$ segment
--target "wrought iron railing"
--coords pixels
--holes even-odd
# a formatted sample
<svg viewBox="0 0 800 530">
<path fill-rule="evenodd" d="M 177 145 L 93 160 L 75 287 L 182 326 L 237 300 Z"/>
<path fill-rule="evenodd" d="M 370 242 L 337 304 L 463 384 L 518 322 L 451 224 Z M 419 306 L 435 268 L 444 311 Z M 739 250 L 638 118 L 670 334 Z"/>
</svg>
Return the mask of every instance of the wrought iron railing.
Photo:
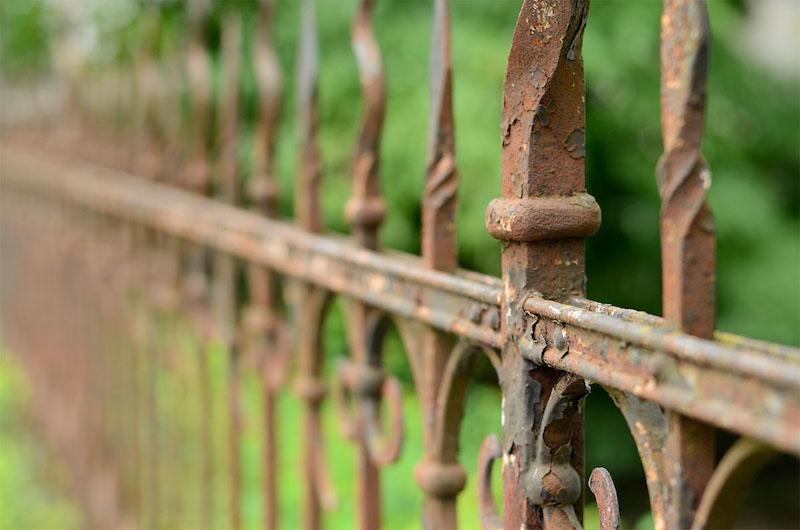
<svg viewBox="0 0 800 530">
<path fill-rule="evenodd" d="M 497 373 L 503 396 L 503 438 L 488 437 L 477 462 L 480 511 L 483 528 L 580 528 L 584 497 L 583 402 L 593 383 L 606 389 L 627 421 L 644 465 L 655 528 L 717 528 L 731 525 L 747 483 L 776 451 L 800 455 L 800 351 L 715 331 L 714 220 L 705 199 L 710 180 L 701 152 L 708 66 L 708 23 L 703 0 L 665 0 L 661 34 L 663 153 L 657 172 L 662 199 L 663 318 L 585 299 L 584 240 L 600 227 L 600 208 L 584 186 L 584 87 L 581 45 L 589 5 L 585 0 L 524 0 L 514 34 L 504 86 L 502 197 L 488 205 L 486 228 L 502 245 L 502 280 L 457 269 L 455 219 L 459 183 L 455 151 L 448 0 L 435 0 L 430 69 L 431 112 L 427 177 L 422 203 L 422 257 L 380 251 L 378 232 L 387 209 L 379 187 L 380 145 L 386 97 L 383 65 L 370 18 L 375 0 L 361 0 L 352 27 L 364 99 L 363 116 L 353 167 L 353 193 L 345 208 L 353 238 L 323 234 L 320 200 L 321 156 L 317 141 L 318 40 L 313 0 L 302 0 L 297 89 L 299 148 L 294 223 L 279 220 L 274 158 L 283 82 L 271 39 L 274 2 L 263 0 L 252 55 L 260 99 L 253 177 L 245 190 L 239 180 L 241 45 L 240 12 L 229 7 L 221 27 L 221 82 L 215 90 L 209 43 L 211 5 L 201 0 L 190 3 L 187 52 L 164 69 L 144 40 L 132 72 L 68 78 L 69 97 L 59 113 L 27 119 L 5 130 L 2 163 L 4 266 L 3 297 L 6 338 L 23 356 L 37 388 L 43 423 L 69 458 L 96 527 L 122 528 L 119 513 L 136 512 L 141 528 L 169 527 L 158 513 L 164 490 L 181 482 L 159 474 L 156 421 L 157 367 L 152 340 L 169 314 L 187 313 L 203 335 L 198 369 L 202 419 L 203 527 L 212 526 L 213 451 L 210 433 L 209 343 L 221 340 L 228 352 L 230 528 L 241 529 L 241 382 L 243 371 L 257 371 L 263 383 L 266 528 L 279 527 L 275 398 L 289 383 L 303 402 L 304 527 L 321 529 L 323 511 L 331 499 L 322 444 L 321 405 L 327 394 L 321 343 L 326 310 L 335 296 L 345 301 L 350 359 L 337 368 L 335 391 L 347 433 L 358 446 L 358 528 L 381 527 L 380 469 L 398 459 L 404 436 L 400 384 L 382 368 L 382 341 L 391 323 L 399 329 L 423 409 L 424 456 L 414 475 L 424 494 L 423 527 L 433 529 L 456 528 L 456 502 L 468 476 L 458 454 L 465 395 L 479 357 L 487 356 Z M 598 467 L 588 479 L 605 530 L 621 526 L 616 493 L 609 472 Z M 492 461 L 503 457 L 503 517 L 498 514 L 491 492 Z M 714 452 L 717 428 L 742 436 L 720 459 Z M 380 412 L 383 400 L 389 405 L 389 429 Z M 246 287 L 237 281 L 237 269 L 245 270 Z"/>
</svg>

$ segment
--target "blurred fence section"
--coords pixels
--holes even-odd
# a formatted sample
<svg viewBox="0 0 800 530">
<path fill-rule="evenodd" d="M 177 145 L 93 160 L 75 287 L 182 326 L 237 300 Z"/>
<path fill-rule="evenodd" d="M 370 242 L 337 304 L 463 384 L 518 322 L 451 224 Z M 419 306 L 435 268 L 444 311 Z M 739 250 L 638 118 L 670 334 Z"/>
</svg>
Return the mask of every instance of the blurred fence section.
<svg viewBox="0 0 800 530">
<path fill-rule="evenodd" d="M 600 227 L 600 208 L 584 187 L 585 138 L 582 39 L 589 7 L 584 0 L 524 0 L 511 45 L 504 88 L 502 196 L 488 204 L 485 228 L 502 243 L 502 279 L 459 270 L 455 229 L 459 182 L 455 144 L 448 0 L 434 0 L 429 92 L 428 164 L 425 188 L 420 190 L 423 242 L 420 257 L 383 250 L 378 233 L 387 211 L 379 180 L 404 176 L 381 175 L 380 156 L 386 97 L 384 65 L 371 19 L 376 0 L 361 0 L 353 17 L 352 38 L 363 94 L 362 124 L 353 153 L 351 197 L 344 206 L 353 236 L 326 235 L 319 201 L 323 166 L 317 140 L 319 48 L 314 0 L 302 0 L 295 87 L 284 78 L 270 39 L 278 4 L 196 1 L 183 4 L 147 2 L 140 5 L 138 32 L 125 69 L 91 71 L 74 58 L 60 65 L 63 104 L 46 112 L 30 97 L 4 129 L 2 163 L 2 295 L 4 336 L 34 380 L 37 410 L 45 431 L 73 468 L 77 492 L 94 528 L 176 528 L 179 509 L 191 511 L 191 528 L 242 527 L 242 390 L 245 374 L 256 373 L 263 388 L 264 527 L 280 527 L 277 432 L 285 422 L 303 421 L 302 468 L 304 528 L 317 530 L 337 500 L 328 477 L 320 409 L 327 398 L 336 402 L 343 434 L 357 447 L 356 483 L 358 499 L 353 526 L 367 530 L 382 527 L 382 469 L 396 461 L 404 447 L 402 387 L 382 364 L 383 343 L 390 326 L 399 330 L 422 408 L 424 453 L 412 477 L 423 492 L 422 527 L 456 529 L 456 504 L 470 468 L 477 468 L 481 525 L 485 528 L 581 528 L 584 499 L 594 494 L 604 530 L 620 527 L 620 513 L 612 477 L 603 467 L 592 471 L 587 482 L 583 461 L 583 402 L 593 384 L 606 389 L 627 421 L 644 466 L 656 529 L 730 527 L 748 483 L 774 453 L 800 454 L 800 351 L 715 331 L 715 222 L 705 198 L 712 179 L 700 150 L 704 129 L 709 29 L 703 0 L 665 0 L 661 36 L 663 152 L 656 178 L 662 198 L 663 318 L 585 299 L 584 240 Z M 467 388 L 484 356 L 497 372 L 503 395 L 503 438 L 487 437 L 478 463 L 459 460 L 459 437 Z M 296 91 L 298 143 L 294 221 L 278 219 L 275 147 L 284 93 Z M 322 343 L 325 318 L 335 296 L 345 307 L 350 358 L 335 367 L 323 367 Z M 251 68 L 258 91 L 258 119 L 253 132 L 242 122 L 242 71 Z M 302 401 L 302 418 L 279 418 L 274 405 L 280 392 L 294 392 Z M 168 46 L 158 37 L 165 14 L 182 22 L 181 45 Z M 214 351 L 228 363 L 224 397 L 210 380 Z M 216 459 L 212 414 L 226 417 L 225 459 Z M 502 517 L 491 489 L 492 462 L 503 461 Z M 725 454 L 716 454 L 715 433 L 719 428 L 742 436 Z M 226 517 L 217 513 L 216 483 L 224 480 Z M 254 151 L 243 156 L 245 134 L 255 134 Z M 243 32 L 243 20 L 257 17 L 253 32 Z"/>
</svg>

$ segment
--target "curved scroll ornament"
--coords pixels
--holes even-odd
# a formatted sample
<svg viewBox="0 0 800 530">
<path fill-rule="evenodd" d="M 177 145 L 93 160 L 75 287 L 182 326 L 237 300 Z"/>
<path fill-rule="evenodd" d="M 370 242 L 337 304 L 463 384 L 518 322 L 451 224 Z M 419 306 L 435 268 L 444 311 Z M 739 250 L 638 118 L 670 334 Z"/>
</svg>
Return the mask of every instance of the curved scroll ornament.
<svg viewBox="0 0 800 530">
<path fill-rule="evenodd" d="M 384 69 L 379 47 L 373 30 L 372 15 L 376 0 L 361 0 L 353 23 L 352 36 L 353 48 L 356 56 L 364 99 L 363 119 L 356 150 L 353 171 L 353 195 L 346 205 L 346 217 L 353 228 L 355 237 L 359 245 L 371 249 L 376 249 L 378 245 L 377 230 L 385 217 L 386 205 L 380 195 L 379 182 L 379 156 L 381 135 L 385 116 L 386 94 Z"/>
<path fill-rule="evenodd" d="M 607 390 L 627 421 L 641 458 L 649 491 L 651 508 L 656 530 L 677 528 L 672 521 L 678 521 L 680 506 L 675 503 L 671 467 L 676 465 L 668 451 L 670 440 L 670 425 L 667 414 L 656 404 L 642 400 L 629 394 L 611 389 Z M 738 511 L 751 483 L 760 469 L 779 453 L 775 449 L 750 439 L 741 438 L 728 450 L 714 470 L 708 484 L 698 504 L 698 509 L 689 527 L 695 530 L 732 528 Z M 591 488 L 596 495 L 602 520 L 619 522 L 619 508 L 612 480 L 606 471 L 595 470 L 590 481 L 594 480 L 596 486 Z M 615 526 L 601 526 L 604 530 Z"/>
<path fill-rule="evenodd" d="M 596 498 L 599 514 L 601 530 L 619 530 L 621 523 L 617 493 L 612 479 L 609 472 L 604 468 L 595 468 L 590 476 L 588 486 Z"/>
<path fill-rule="evenodd" d="M 698 508 L 692 527 L 693 530 L 733 528 L 736 515 L 757 473 L 778 454 L 777 450 L 762 443 L 742 437 L 725 454 L 715 469 L 707 486 Z"/>
<path fill-rule="evenodd" d="M 349 440 L 362 440 L 373 463 L 382 467 L 396 462 L 400 455 L 404 438 L 404 426 L 402 406 L 402 388 L 398 380 L 394 377 L 386 375 L 383 369 L 374 366 L 354 363 L 350 361 L 341 361 L 337 370 L 338 382 L 337 400 L 340 422 L 345 435 Z M 392 433 L 387 436 L 382 432 L 379 405 L 381 400 L 386 400 L 392 413 Z M 363 413 L 359 416 L 350 412 L 347 404 L 354 393 L 363 408 Z"/>
<path fill-rule="evenodd" d="M 467 473 L 459 462 L 460 434 L 467 392 L 480 356 L 485 355 L 491 359 L 492 355 L 482 347 L 462 340 L 451 350 L 438 380 L 437 393 L 432 403 L 425 403 L 425 416 L 428 423 L 426 430 L 426 448 L 424 460 L 417 465 L 415 472 L 416 481 L 426 494 L 426 499 L 422 526 L 427 529 L 449 529 L 457 527 L 456 506 L 456 498 L 466 485 Z M 424 374 L 415 374 L 418 386 Z"/>
<path fill-rule="evenodd" d="M 492 492 L 492 473 L 494 461 L 502 456 L 502 449 L 499 439 L 494 435 L 490 435 L 484 441 L 479 452 L 478 463 L 477 482 L 479 505 L 479 512 L 482 530 L 503 530 L 503 523 L 496 507 Z"/>
<path fill-rule="evenodd" d="M 531 502 L 542 508 L 542 528 L 582 529 L 575 510 L 575 505 L 581 497 L 581 478 L 572 465 L 573 453 L 572 439 L 578 427 L 577 423 L 583 417 L 579 414 L 589 390 L 588 386 L 580 377 L 561 372 L 547 394 L 541 421 L 534 424 L 531 440 L 533 459 L 520 478 L 523 488 L 530 496 Z M 479 456 L 479 492 L 481 519 L 484 529 L 491 530 L 501 527 L 500 518 L 492 500 L 491 487 L 491 474 L 492 462 L 503 454 L 493 436 L 485 440 Z M 510 458 L 516 458 L 512 451 Z"/>
<path fill-rule="evenodd" d="M 335 396 L 338 408 L 340 427 L 345 437 L 352 441 L 360 441 L 374 466 L 382 467 L 396 462 L 402 450 L 405 432 L 402 406 L 402 385 L 394 376 L 388 375 L 382 367 L 383 344 L 391 322 L 389 316 L 371 310 L 366 316 L 363 329 L 354 327 L 355 321 L 350 320 L 350 338 L 354 354 L 353 360 L 341 359 L 338 364 L 335 391 Z M 386 399 L 391 415 L 391 433 L 387 435 L 381 427 L 380 402 Z M 352 304 L 350 309 L 357 309 Z"/>
<path fill-rule="evenodd" d="M 298 284 L 295 295 L 297 299 L 293 308 L 296 314 L 293 320 L 294 335 L 292 340 L 298 360 L 298 371 L 294 385 L 295 394 L 305 403 L 305 436 L 304 459 L 305 473 L 309 486 L 305 504 L 306 524 L 309 528 L 320 528 L 321 508 L 332 508 L 338 503 L 327 469 L 323 443 L 321 416 L 321 405 L 327 393 L 327 389 L 322 377 L 323 353 L 323 332 L 325 317 L 330 306 L 331 298 L 327 292 Z"/>
<path fill-rule="evenodd" d="M 666 449 L 669 442 L 669 423 L 666 413 L 657 404 L 645 401 L 626 393 L 608 389 L 609 393 L 627 421 L 640 455 L 644 469 L 650 497 L 650 504 L 656 530 L 677 528 L 669 522 L 676 520 L 678 506 L 674 504 L 669 468 L 672 464 Z M 721 529 L 732 528 L 743 499 L 758 471 L 778 453 L 775 449 L 743 437 L 728 451 L 714 470 L 691 526 L 692 530 Z M 550 399 L 557 398 L 554 408 L 548 404 L 543 427 L 539 434 L 536 447 L 538 470 L 531 475 L 538 480 L 543 508 L 544 528 L 582 528 L 574 517 L 572 505 L 577 499 L 575 492 L 579 487 L 574 469 L 563 467 L 564 455 L 548 458 L 541 435 L 553 423 L 554 411 L 569 411 L 580 391 L 570 397 L 563 391 L 570 386 L 570 377 L 564 376 L 552 391 Z M 503 527 L 491 494 L 491 473 L 493 461 L 502 455 L 497 439 L 491 436 L 484 441 L 478 460 L 478 486 L 482 527 L 486 530 L 496 530 Z M 603 468 L 596 468 L 590 476 L 589 487 L 597 501 L 602 530 L 619 530 L 621 522 L 617 493 L 610 474 Z M 538 478 L 543 476 L 550 476 L 547 482 Z"/>
</svg>

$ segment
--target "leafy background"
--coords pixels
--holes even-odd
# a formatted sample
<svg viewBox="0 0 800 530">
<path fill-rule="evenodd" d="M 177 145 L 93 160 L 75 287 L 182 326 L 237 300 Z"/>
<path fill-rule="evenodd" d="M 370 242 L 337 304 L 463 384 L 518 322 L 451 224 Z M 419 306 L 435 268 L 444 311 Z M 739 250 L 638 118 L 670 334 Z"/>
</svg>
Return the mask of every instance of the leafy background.
<svg viewBox="0 0 800 530">
<path fill-rule="evenodd" d="M 714 178 L 710 196 L 718 233 L 718 327 L 723 330 L 793 345 L 800 345 L 800 178 L 800 93 L 795 69 L 775 73 L 748 54 L 743 36 L 754 5 L 741 1 L 710 0 L 712 59 L 705 154 Z M 603 208 L 603 227 L 587 243 L 588 295 L 593 299 L 659 314 L 660 306 L 659 200 L 653 171 L 661 151 L 659 112 L 658 36 L 660 1 L 596 0 L 592 4 L 584 44 L 587 91 L 587 188 Z M 499 245 L 484 232 L 484 206 L 500 192 L 500 119 L 505 61 L 519 5 L 517 0 L 452 1 L 453 53 L 458 160 L 461 177 L 458 227 L 460 264 L 465 268 L 499 276 Z M 374 16 L 388 76 L 389 100 L 382 149 L 382 187 L 390 206 L 381 241 L 387 247 L 418 254 L 427 126 L 427 75 L 431 17 L 430 1 L 381 0 Z M 320 109 L 325 172 L 323 190 L 325 224 L 333 231 L 348 232 L 342 209 L 349 194 L 352 155 L 361 112 L 359 83 L 349 35 L 355 0 L 321 0 L 317 2 L 321 48 Z M 4 355 L 0 388 L 0 440 L 6 448 L 0 461 L 0 507 L 0 528 L 76 528 L 81 524 L 70 502 L 49 478 L 59 467 L 45 449 L 37 449 L 20 389 L 26 386 L 24 373 L 14 367 L 13 355 Z M 648 527 L 646 496 L 641 467 L 623 421 L 601 389 L 595 388 L 587 404 L 587 466 L 606 466 L 617 481 L 626 525 Z M 51 39 L 65 30 L 54 13 L 53 3 L 42 0 L 7 0 L 0 4 L 0 73 L 6 86 L 31 81 L 52 69 Z M 152 30 L 153 4 L 80 0 L 92 26 L 81 34 L 91 69 L 129 64 L 144 33 Z M 286 80 L 278 158 L 283 214 L 290 217 L 297 157 L 293 91 L 298 21 L 298 2 L 283 0 L 278 5 L 275 40 Z M 409 385 L 406 400 L 408 443 L 401 462 L 386 472 L 384 497 L 389 528 L 416 528 L 420 496 L 410 473 L 421 452 L 418 404 Z M 742 521 L 746 526 L 798 526 L 798 461 L 786 458 L 768 470 Z M 472 472 L 478 448 L 485 434 L 499 431 L 499 395 L 489 379 L 470 393 L 463 433 L 463 463 Z M 351 528 L 354 514 L 353 451 L 336 430 L 334 415 L 326 410 L 332 472 L 340 497 L 340 507 L 327 518 L 331 528 Z M 260 520 L 258 420 L 258 384 L 253 379 L 248 386 L 246 524 L 257 528 Z M 285 421 L 282 501 L 287 528 L 297 527 L 302 484 L 298 479 L 298 421 Z M 182 4 L 165 2 L 156 6 L 162 13 L 157 52 L 166 58 L 182 48 L 186 16 Z M 342 312 L 337 308 L 326 323 L 327 354 L 330 361 L 346 353 Z M 243 120 L 251 130 L 258 102 L 251 69 L 246 69 L 242 80 Z M 245 10 L 245 43 L 250 41 L 256 20 L 253 2 L 218 1 L 215 20 L 233 9 Z M 395 335 L 387 343 L 387 365 L 410 385 L 409 368 Z M 464 528 L 476 528 L 474 475 L 459 505 Z M 225 352 L 218 348 L 215 367 L 220 403 L 224 401 Z M 164 376 L 164 419 L 179 413 L 168 404 L 177 383 Z M 300 405 L 288 394 L 280 403 L 281 418 L 297 418 Z M 221 461 L 226 423 L 221 408 L 214 417 Z M 224 527 L 226 483 L 218 472 L 219 524 Z M 184 340 L 192 351 L 191 333 L 180 327 L 167 340 Z M 245 168 L 254 145 L 247 135 L 240 149 Z M 782 510 L 764 509 L 758 500 L 771 497 Z M 194 528 L 191 519 L 177 519 L 173 527 Z M 208 45 L 218 49 L 218 22 Z M 62 499 L 43 503 L 42 496 Z M 40 485 L 21 488 L 30 481 Z"/>
</svg>

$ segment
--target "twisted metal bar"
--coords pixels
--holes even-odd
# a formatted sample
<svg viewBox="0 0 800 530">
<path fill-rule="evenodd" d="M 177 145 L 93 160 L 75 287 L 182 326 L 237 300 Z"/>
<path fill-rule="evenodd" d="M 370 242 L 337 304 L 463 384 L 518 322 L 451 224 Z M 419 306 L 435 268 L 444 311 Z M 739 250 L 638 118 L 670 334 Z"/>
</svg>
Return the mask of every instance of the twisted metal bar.
<svg viewBox="0 0 800 530">
<path fill-rule="evenodd" d="M 478 352 L 466 343 L 459 343 L 454 351 L 454 337 L 432 328 L 423 328 L 420 359 L 416 364 L 422 366 L 414 375 L 423 403 L 425 446 L 424 460 L 416 466 L 415 475 L 418 483 L 425 493 L 423 512 L 423 527 L 428 528 L 455 529 L 457 525 L 456 498 L 466 482 L 466 472 L 458 462 L 459 436 L 465 396 Z M 425 267 L 452 273 L 457 267 L 457 248 L 455 222 L 459 181 L 455 153 L 455 128 L 452 101 L 452 68 L 449 0 L 436 0 L 434 4 L 429 79 L 430 108 L 428 136 L 428 164 L 422 210 L 422 256 Z"/>
<path fill-rule="evenodd" d="M 210 143 L 209 133 L 213 109 L 213 95 L 211 59 L 207 45 L 209 28 L 211 21 L 211 6 L 209 0 L 194 0 L 188 5 L 190 26 L 185 65 L 187 90 L 190 110 L 184 114 L 185 118 L 184 129 L 186 167 L 183 174 L 186 188 L 205 196 L 211 196 L 211 179 L 208 155 L 208 150 Z"/>
<path fill-rule="evenodd" d="M 380 159 L 380 143 L 385 114 L 386 96 L 384 68 L 372 21 L 376 0 L 360 0 L 352 25 L 352 45 L 357 61 L 364 105 L 353 165 L 352 195 L 345 207 L 346 217 L 352 228 L 356 245 L 373 251 L 378 248 L 378 230 L 385 216 L 386 205 L 380 193 L 379 179 Z M 376 437 L 381 429 L 376 425 L 377 411 L 383 392 L 359 395 L 356 422 L 358 448 L 358 514 L 359 528 L 366 530 L 382 527 L 379 465 L 387 462 L 375 457 Z M 378 329 L 380 317 L 375 309 L 360 302 L 350 301 L 347 307 L 349 343 L 353 362 L 364 369 L 379 368 L 381 361 L 381 345 L 375 344 L 376 335 L 382 336 Z M 398 401 L 395 405 L 395 417 L 401 414 Z M 399 444 L 395 443 L 399 455 Z"/>
<path fill-rule="evenodd" d="M 140 24 L 139 47 L 134 66 L 136 73 L 136 100 L 139 111 L 135 114 L 137 122 L 134 126 L 137 133 L 132 162 L 133 172 L 155 179 L 161 177 L 162 166 L 159 148 L 163 147 L 156 141 L 159 134 L 157 103 L 160 95 L 159 75 L 156 57 L 160 33 L 161 12 L 155 5 L 143 7 Z"/>
<path fill-rule="evenodd" d="M 457 212 L 457 194 L 459 182 L 455 153 L 455 129 L 452 98 L 452 74 L 449 0 L 435 0 L 430 65 L 430 118 L 428 134 L 429 149 L 425 193 L 422 212 L 422 255 L 427 266 L 436 270 L 453 271 L 457 266 L 457 250 L 455 217 Z"/>
<path fill-rule="evenodd" d="M 317 85 L 319 64 L 319 48 L 316 23 L 314 0 L 302 0 L 301 5 L 301 23 L 298 68 L 297 91 L 297 103 L 300 155 L 297 182 L 295 193 L 295 207 L 298 224 L 305 229 L 314 233 L 320 232 L 322 228 L 321 208 L 319 194 L 322 167 L 317 137 L 319 114 L 317 96 Z"/>
<path fill-rule="evenodd" d="M 305 404 L 305 420 L 304 471 L 307 486 L 304 511 L 304 525 L 307 530 L 321 529 L 322 507 L 332 507 L 336 500 L 328 479 L 323 449 L 321 418 L 321 405 L 326 393 L 326 388 L 322 376 L 323 355 L 322 348 L 322 327 L 330 298 L 328 293 L 310 284 L 302 284 L 297 287 L 298 306 L 295 327 L 296 353 L 298 360 L 298 374 L 294 389 Z M 300 155 L 295 198 L 297 221 L 302 228 L 311 233 L 321 232 L 323 227 L 319 189 L 322 173 L 322 163 L 317 137 L 319 115 L 317 95 L 319 52 L 315 6 L 315 0 L 303 0 L 301 4 L 301 20 L 297 86 L 298 100 L 299 151 Z"/>
<path fill-rule="evenodd" d="M 259 94 L 260 111 L 257 126 L 254 172 L 248 191 L 250 202 L 269 217 L 276 217 L 278 213 L 279 190 L 275 173 L 275 150 L 281 110 L 282 73 L 277 54 L 272 44 L 273 24 L 276 0 L 260 0 L 259 21 L 255 31 L 255 45 L 253 51 L 254 68 Z"/>
<path fill-rule="evenodd" d="M 288 325 L 279 314 L 279 279 L 275 272 L 257 264 L 250 264 L 248 271 L 250 302 L 243 334 L 247 337 L 249 353 L 262 372 L 265 427 L 265 461 L 264 465 L 265 487 L 265 527 L 270 530 L 276 530 L 279 524 L 278 479 L 278 450 L 276 404 L 277 393 L 285 380 L 291 355 Z M 254 157 L 254 173 L 247 191 L 251 206 L 268 217 L 278 217 L 279 189 L 275 172 L 275 146 L 279 125 L 282 80 L 280 64 L 272 43 L 275 0 L 262 0 L 259 5 L 259 23 L 256 29 L 253 56 L 260 106 Z"/>
<path fill-rule="evenodd" d="M 354 21 L 352 31 L 352 41 L 359 68 L 359 73 L 364 99 L 363 119 L 357 145 L 353 167 L 353 195 L 346 205 L 346 216 L 352 227 L 356 240 L 362 246 L 369 249 L 376 249 L 378 245 L 378 228 L 384 219 L 386 207 L 379 188 L 380 148 L 381 135 L 385 114 L 386 91 L 384 70 L 379 47 L 373 30 L 372 15 L 376 0 L 361 0 Z"/>
<path fill-rule="evenodd" d="M 661 218 L 664 290 L 664 316 L 688 333 L 707 338 L 714 334 L 714 287 L 715 275 L 714 252 L 715 241 L 713 217 L 706 201 L 711 179 L 708 168 L 700 152 L 705 121 L 705 109 L 709 45 L 707 11 L 704 0 L 665 0 L 662 22 L 662 91 L 661 95 L 664 154 L 659 162 L 658 179 L 663 205 Z"/>
<path fill-rule="evenodd" d="M 711 181 L 710 173 L 700 152 L 705 121 L 705 108 L 709 53 L 709 30 L 705 0 L 665 0 L 662 18 L 661 49 L 661 99 L 664 152 L 658 167 L 658 179 L 662 200 L 661 226 L 664 317 L 687 333 L 705 338 L 713 337 L 715 322 L 715 241 L 713 217 L 705 198 Z M 670 439 L 666 442 L 667 458 L 677 463 L 667 469 L 673 489 L 675 511 L 670 511 L 668 526 L 688 527 L 714 467 L 715 457 L 714 429 L 689 419 L 670 415 Z"/>
</svg>

